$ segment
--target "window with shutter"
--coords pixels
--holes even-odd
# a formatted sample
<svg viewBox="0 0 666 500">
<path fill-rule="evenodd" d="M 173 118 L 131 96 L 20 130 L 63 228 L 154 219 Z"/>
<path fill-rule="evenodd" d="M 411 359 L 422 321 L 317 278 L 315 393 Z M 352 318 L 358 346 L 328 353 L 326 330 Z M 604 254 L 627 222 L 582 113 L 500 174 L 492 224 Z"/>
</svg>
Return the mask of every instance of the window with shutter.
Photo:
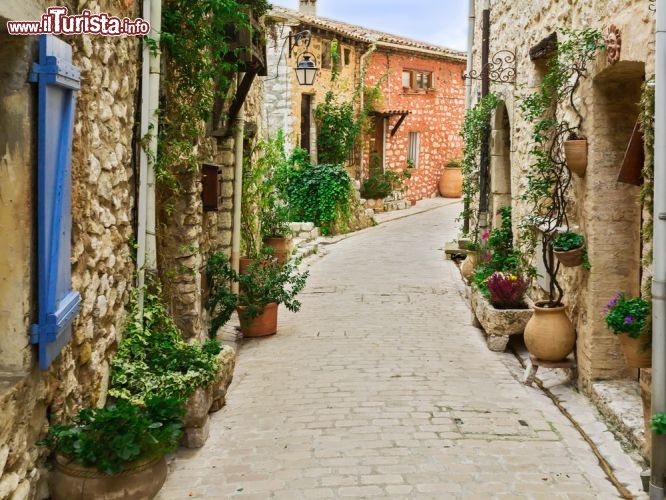
<svg viewBox="0 0 666 500">
<path fill-rule="evenodd" d="M 51 35 L 40 35 L 39 50 L 39 62 L 34 65 L 30 80 L 38 84 L 37 200 L 38 264 L 38 322 L 32 326 L 31 342 L 38 345 L 40 368 L 47 369 L 71 338 L 71 324 L 80 307 L 80 294 L 71 289 L 71 154 L 76 92 L 80 87 L 80 72 L 72 63 L 72 47 Z"/>
</svg>

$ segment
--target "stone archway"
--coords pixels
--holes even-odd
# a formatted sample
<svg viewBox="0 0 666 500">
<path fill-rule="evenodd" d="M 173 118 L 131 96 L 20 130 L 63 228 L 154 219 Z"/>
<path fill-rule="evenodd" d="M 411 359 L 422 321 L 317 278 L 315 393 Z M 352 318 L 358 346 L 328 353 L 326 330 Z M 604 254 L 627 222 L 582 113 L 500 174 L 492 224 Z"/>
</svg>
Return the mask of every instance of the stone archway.
<svg viewBox="0 0 666 500">
<path fill-rule="evenodd" d="M 601 313 L 608 300 L 619 290 L 634 296 L 640 293 L 642 241 L 641 237 L 642 211 L 639 199 L 639 187 L 616 181 L 639 111 L 638 104 L 645 72 L 644 62 L 621 61 L 598 74 L 592 84 L 592 114 L 585 119 L 584 131 L 589 136 L 587 172 L 583 180 L 583 196 L 578 208 L 579 219 L 587 241 L 589 259 L 593 267 L 587 278 L 587 292 L 581 309 L 582 315 L 578 330 L 579 370 L 584 381 L 615 378 L 628 374 L 624 359 L 620 353 L 616 337 L 608 332 Z"/>
<path fill-rule="evenodd" d="M 504 103 L 500 102 L 494 113 L 494 117 L 492 121 L 490 152 L 491 156 L 490 163 L 490 189 L 489 210 L 492 215 L 493 227 L 497 227 L 499 223 L 499 216 L 496 215 L 499 208 L 503 206 L 510 206 L 512 197 L 511 180 L 511 159 L 510 155 L 511 143 L 511 136 L 510 123 L 507 109 Z"/>
</svg>

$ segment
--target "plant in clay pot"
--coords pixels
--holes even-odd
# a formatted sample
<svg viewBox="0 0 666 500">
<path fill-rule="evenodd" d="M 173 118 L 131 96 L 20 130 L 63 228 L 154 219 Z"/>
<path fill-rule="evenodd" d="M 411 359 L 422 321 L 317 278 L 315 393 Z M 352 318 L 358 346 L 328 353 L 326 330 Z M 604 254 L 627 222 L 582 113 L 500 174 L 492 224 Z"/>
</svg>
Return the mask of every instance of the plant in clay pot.
<svg viewBox="0 0 666 500">
<path fill-rule="evenodd" d="M 249 332 L 252 328 L 252 321 L 261 318 L 266 311 L 274 317 L 274 324 L 267 326 L 268 331 L 255 336 L 276 333 L 277 305 L 284 304 L 291 312 L 297 312 L 302 304 L 295 297 L 304 289 L 309 272 L 298 272 L 296 264 L 289 262 L 282 264 L 265 252 L 259 261 L 251 264 L 243 275 L 232 270 L 228 257 L 221 251 L 210 256 L 207 266 L 207 275 L 210 286 L 209 299 L 207 305 L 211 315 L 211 330 L 216 330 L 229 320 L 234 310 L 238 311 L 242 331 L 248 336 L 252 336 Z M 229 285 L 232 281 L 239 283 L 239 293 L 232 292 Z"/>
<path fill-rule="evenodd" d="M 164 456 L 177 448 L 182 435 L 182 417 L 185 412 L 182 399 L 157 396 L 148 398 L 140 405 L 121 399 L 104 408 L 83 408 L 68 423 L 52 426 L 47 435 L 40 443 L 48 447 L 55 455 L 55 469 L 50 478 L 50 493 L 53 500 L 68 500 L 82 497 L 80 492 L 85 491 L 89 498 L 109 499 L 124 498 L 135 500 L 154 497 L 166 480 L 167 468 Z"/>
<path fill-rule="evenodd" d="M 577 233 L 571 231 L 568 231 L 557 234 L 553 239 L 551 243 L 555 255 L 558 259 L 560 263 L 566 267 L 574 267 L 582 264 L 585 269 L 590 270 L 591 266 L 588 259 L 587 252 L 584 246 L 585 240 L 583 236 Z"/>
<path fill-rule="evenodd" d="M 649 368 L 651 364 L 651 307 L 648 301 L 640 297 L 629 298 L 622 292 L 618 292 L 616 296 L 609 300 L 604 310 L 606 324 L 613 334 L 617 335 L 625 357 L 629 366 L 640 368 Z"/>
</svg>

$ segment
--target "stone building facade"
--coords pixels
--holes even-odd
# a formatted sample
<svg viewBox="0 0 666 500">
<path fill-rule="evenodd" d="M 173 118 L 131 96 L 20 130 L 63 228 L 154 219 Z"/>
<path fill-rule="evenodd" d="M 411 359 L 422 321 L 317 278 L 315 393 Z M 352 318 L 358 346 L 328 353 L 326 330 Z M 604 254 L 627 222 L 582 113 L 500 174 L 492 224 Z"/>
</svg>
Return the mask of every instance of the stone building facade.
<svg viewBox="0 0 666 500">
<path fill-rule="evenodd" d="M 416 200 L 436 194 L 438 181 L 446 162 L 461 156 L 462 143 L 459 133 L 464 111 L 464 84 L 462 77 L 466 58 L 462 53 L 385 33 L 316 16 L 316 1 L 300 1 L 300 11 L 274 7 L 270 15 L 274 24 L 273 44 L 269 44 L 269 67 L 276 76 L 269 75 L 265 82 L 267 110 L 267 131 L 274 134 L 280 128 L 286 132 L 288 148 L 300 147 L 309 151 L 316 162 L 316 125 L 312 111 L 324 100 L 327 91 L 333 91 L 338 100 L 352 102 L 359 113 L 366 95 L 358 89 L 377 87 L 382 94 L 372 115 L 371 130 L 366 133 L 354 157 L 350 159 L 350 174 L 360 180 L 367 177 L 371 161 L 378 163 L 378 168 L 400 172 L 406 168 L 411 151 L 414 168 L 408 185 L 407 198 Z M 299 86 L 293 71 L 299 55 L 305 49 L 314 56 L 320 70 L 313 86 Z M 312 36 L 308 49 L 298 46 L 289 54 L 287 38 L 308 29 Z M 331 46 L 337 47 L 337 62 L 331 55 Z M 337 64 L 338 76 L 333 80 L 333 69 Z M 409 72 L 411 80 L 403 80 L 405 72 Z"/>
<path fill-rule="evenodd" d="M 0 463 L 0 497 L 15 500 L 46 497 L 44 459 L 46 450 L 36 444 L 47 425 L 49 416 L 69 413 L 80 405 L 101 405 L 105 402 L 109 373 L 109 361 L 124 323 L 128 289 L 132 286 L 134 269 L 130 242 L 134 233 L 133 222 L 135 205 L 134 130 L 139 63 L 137 37 L 62 36 L 72 47 L 74 65 L 81 69 L 81 87 L 77 94 L 72 151 L 72 211 L 71 286 L 81 294 L 81 307 L 72 327 L 72 338 L 47 371 L 36 366 L 36 349 L 28 343 L 31 325 L 36 322 L 37 263 L 35 207 L 36 203 L 36 91 L 27 78 L 37 57 L 37 36 L 7 36 L 6 20 L 38 20 L 45 11 L 47 2 L 27 2 L 8 0 L 0 4 L 0 146 L 2 150 L 0 193 L 0 227 L 5 243 L 0 250 Z M 140 16 L 135 2 L 69 0 L 61 3 L 72 12 L 85 8 L 132 19 Z"/>
<path fill-rule="evenodd" d="M 106 402 L 111 359 L 123 332 L 130 291 L 136 283 L 134 242 L 137 238 L 139 155 L 142 143 L 138 126 L 142 62 L 139 37 L 86 35 L 58 36 L 72 49 L 72 64 L 80 70 L 81 78 L 74 115 L 71 154 L 71 205 L 71 255 L 66 255 L 66 262 L 71 263 L 71 289 L 81 295 L 80 309 L 72 322 L 72 336 L 47 369 L 39 369 L 36 346 L 30 344 L 31 326 L 37 322 L 38 306 L 37 189 L 38 97 L 30 74 L 38 57 L 39 37 L 8 35 L 6 21 L 38 20 L 54 2 L 5 0 L 0 5 L 0 224 L 5 243 L 0 249 L 0 463 L 0 499 L 19 500 L 48 497 L 46 459 L 47 449 L 36 444 L 51 423 L 76 412 L 80 407 L 103 406 Z M 234 144 L 230 133 L 215 137 L 206 129 L 199 144 L 200 161 L 220 165 L 223 202 L 217 211 L 204 211 L 202 204 L 202 179 L 200 171 L 182 176 L 179 193 L 169 210 L 160 204 L 158 258 L 168 295 L 170 309 L 187 339 L 205 338 L 207 327 L 202 278 L 206 255 L 216 250 L 231 250 Z M 74 14 L 88 8 L 92 12 L 133 19 L 141 17 L 141 2 L 130 0 L 67 0 L 58 3 Z M 250 148 L 261 127 L 263 91 L 257 79 L 245 102 L 247 122 L 245 143 Z"/>
<path fill-rule="evenodd" d="M 648 0 L 561 3 L 548 0 L 516 3 L 505 0 L 492 0 L 490 4 L 490 57 L 503 50 L 515 53 L 515 82 L 491 82 L 490 91 L 498 95 L 500 102 L 492 117 L 489 210 L 512 203 L 515 226 L 526 213 L 527 207 L 517 196 L 525 186 L 526 166 L 530 164 L 531 128 L 519 110 L 519 98 L 536 89 L 546 71 L 544 60 L 531 60 L 529 51 L 554 32 L 563 29 L 598 28 L 606 37 L 613 25 L 621 34 L 621 49 L 617 63 L 609 59 L 607 51 L 601 50 L 589 66 L 589 76 L 582 81 L 574 97 L 583 117 L 582 133 L 588 139 L 588 165 L 585 176 L 571 175 L 569 228 L 585 235 L 592 270 L 586 271 L 582 268 L 561 268 L 560 276 L 565 288 L 565 305 L 577 331 L 577 360 L 580 386 L 594 398 L 599 381 L 612 381 L 633 386 L 632 392 L 638 393 L 637 370 L 628 368 L 618 346 L 618 339 L 607 330 L 602 312 L 607 301 L 619 291 L 636 297 L 650 272 L 641 262 L 650 245 L 640 237 L 645 226 L 638 187 L 618 181 L 618 174 L 638 116 L 642 85 L 654 72 L 654 31 L 655 15 Z M 472 68 L 481 71 L 481 15 L 484 2 L 475 1 L 476 26 Z M 480 91 L 480 84 L 475 80 L 472 91 L 473 97 Z"/>
</svg>

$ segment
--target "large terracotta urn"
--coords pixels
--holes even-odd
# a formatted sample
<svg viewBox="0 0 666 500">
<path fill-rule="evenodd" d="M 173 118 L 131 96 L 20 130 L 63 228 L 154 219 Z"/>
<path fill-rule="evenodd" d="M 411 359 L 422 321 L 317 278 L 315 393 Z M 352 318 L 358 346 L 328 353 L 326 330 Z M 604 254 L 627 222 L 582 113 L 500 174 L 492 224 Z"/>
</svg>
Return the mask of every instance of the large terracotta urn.
<svg viewBox="0 0 666 500">
<path fill-rule="evenodd" d="M 463 177 L 461 168 L 458 166 L 450 166 L 446 165 L 439 181 L 438 189 L 441 196 L 447 198 L 460 198 L 462 194 Z"/>
<path fill-rule="evenodd" d="M 55 466 L 49 480 L 49 488 L 52 500 L 142 500 L 155 498 L 165 481 L 167 473 L 166 459 L 162 456 L 135 462 L 119 473 L 109 475 L 92 468 L 79 465 L 69 461 L 65 457 L 57 455 L 55 461 Z"/>
<path fill-rule="evenodd" d="M 541 360 L 548 361 L 560 361 L 566 358 L 573 350 L 576 340 L 576 332 L 566 313 L 564 306 L 554 307 L 545 307 L 548 302 L 539 302 L 533 305 L 534 313 L 525 327 L 524 338 L 525 344 L 530 354 Z"/>
</svg>

